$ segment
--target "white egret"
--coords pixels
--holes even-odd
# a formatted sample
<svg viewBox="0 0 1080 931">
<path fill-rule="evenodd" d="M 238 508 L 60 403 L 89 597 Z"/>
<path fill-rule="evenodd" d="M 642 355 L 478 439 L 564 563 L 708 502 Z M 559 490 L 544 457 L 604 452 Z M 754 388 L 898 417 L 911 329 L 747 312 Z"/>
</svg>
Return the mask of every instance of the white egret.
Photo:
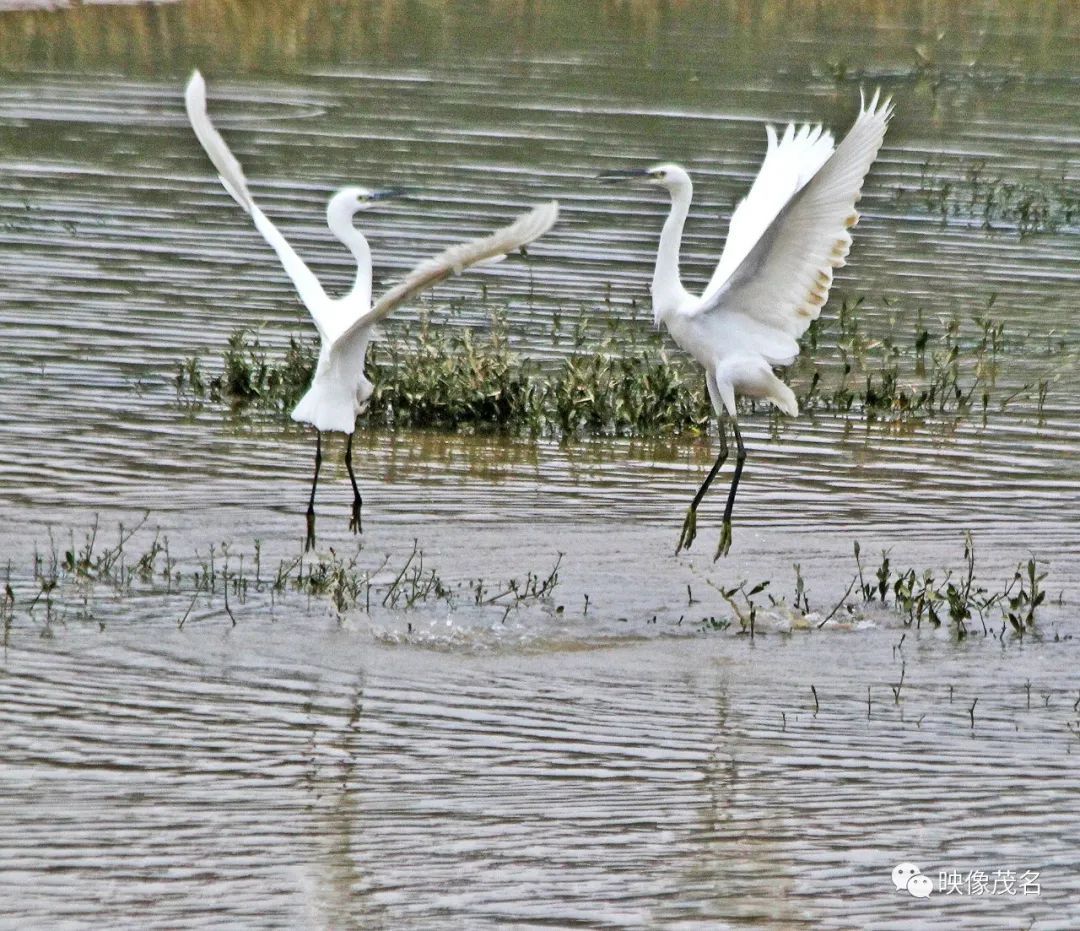
<svg viewBox="0 0 1080 931">
<path fill-rule="evenodd" d="M 731 542 L 731 514 L 746 455 L 736 416 L 736 394 L 768 401 L 792 417 L 799 413 L 795 395 L 772 370 L 791 363 L 799 353 L 798 340 L 826 302 L 835 267 L 843 266 L 852 241 L 849 230 L 860 218 L 854 208 L 866 175 L 880 148 L 893 110 L 890 99 L 881 103 L 879 90 L 868 106 L 863 98 L 858 116 L 845 138 L 834 148 L 832 136 L 820 127 L 789 125 L 780 140 L 771 126 L 766 127 L 769 148 L 748 194 L 735 209 L 718 266 L 701 296 L 691 295 L 681 284 L 679 268 L 680 241 L 692 198 L 692 183 L 686 171 L 676 164 L 662 164 L 646 169 L 605 172 L 599 180 L 613 182 L 639 179 L 668 190 L 673 205 L 662 230 L 651 288 L 655 324 L 664 323 L 673 339 L 705 368 L 707 390 L 719 424 L 719 455 L 688 508 L 676 552 L 691 545 L 696 535 L 696 511 L 728 454 L 724 417 L 730 419 L 737 448 L 735 467 L 725 509 L 721 537 L 715 559 L 728 552 Z"/>
<path fill-rule="evenodd" d="M 338 299 L 329 297 L 311 271 L 253 200 L 242 169 L 207 115 L 205 79 L 195 70 L 185 92 L 186 111 L 195 133 L 218 173 L 227 192 L 250 215 L 256 227 L 275 252 L 312 317 L 321 338 L 321 348 L 311 386 L 291 413 L 294 420 L 312 425 L 317 430 L 314 476 L 308 505 L 306 549 L 315 545 L 314 501 L 322 458 L 321 432 L 334 431 L 347 434 L 345 461 L 354 493 L 350 530 L 360 532 L 362 499 L 352 466 L 352 438 L 357 416 L 374 389 L 364 372 L 365 354 L 373 326 L 414 295 L 471 266 L 494 263 L 538 238 L 553 226 L 558 216 L 558 202 L 545 203 L 490 235 L 455 245 L 417 266 L 410 274 L 372 304 L 372 269 L 370 248 L 364 236 L 353 225 L 353 215 L 382 199 L 402 193 L 396 190 L 374 191 L 352 185 L 334 193 L 327 206 L 327 223 L 332 233 L 350 250 L 357 264 L 356 278 L 350 291 Z"/>
</svg>

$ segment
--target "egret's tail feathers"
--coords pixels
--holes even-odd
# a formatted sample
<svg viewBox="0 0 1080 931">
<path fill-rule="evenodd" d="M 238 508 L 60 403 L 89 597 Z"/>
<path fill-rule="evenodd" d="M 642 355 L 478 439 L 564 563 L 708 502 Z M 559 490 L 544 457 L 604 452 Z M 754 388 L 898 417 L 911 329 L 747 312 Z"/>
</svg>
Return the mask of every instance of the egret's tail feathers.
<svg viewBox="0 0 1080 931">
<path fill-rule="evenodd" d="M 348 434 L 354 432 L 357 413 L 352 402 L 348 398 L 339 404 L 328 403 L 316 396 L 310 396 L 310 394 L 303 397 L 293 410 L 291 416 L 294 421 L 309 424 L 321 431 L 334 431 Z"/>
<path fill-rule="evenodd" d="M 798 416 L 799 408 L 794 392 L 777 377 L 767 398 L 784 413 L 792 417 Z"/>
<path fill-rule="evenodd" d="M 334 431 L 348 434 L 353 432 L 357 416 L 373 393 L 374 387 L 362 369 L 368 340 L 366 336 L 347 345 L 345 353 L 334 352 L 324 345 L 310 386 L 293 410 L 291 415 L 294 420 L 310 424 L 322 431 Z"/>
<path fill-rule="evenodd" d="M 316 378 L 309 389 L 294 408 L 291 415 L 294 421 L 310 424 L 321 431 L 334 431 L 348 434 L 354 431 L 357 416 L 361 407 L 360 395 L 348 385 L 331 379 Z"/>
<path fill-rule="evenodd" d="M 241 165 L 231 152 L 221 136 L 212 123 L 207 112 L 205 81 L 199 71 L 195 70 L 189 80 L 185 93 L 185 107 L 193 130 L 217 171 L 224 188 L 245 211 L 251 213 L 252 201 Z"/>
</svg>

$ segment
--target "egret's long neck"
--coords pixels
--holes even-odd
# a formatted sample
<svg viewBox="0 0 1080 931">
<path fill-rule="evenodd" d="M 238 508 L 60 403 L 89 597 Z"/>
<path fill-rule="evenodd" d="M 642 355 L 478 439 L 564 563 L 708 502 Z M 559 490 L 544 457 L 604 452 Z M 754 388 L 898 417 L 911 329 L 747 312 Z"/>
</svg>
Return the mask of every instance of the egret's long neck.
<svg viewBox="0 0 1080 931">
<path fill-rule="evenodd" d="M 661 234 L 651 290 L 654 312 L 654 319 L 657 325 L 684 300 L 687 293 L 681 283 L 679 268 L 679 257 L 682 234 L 692 198 L 692 185 L 688 182 L 671 189 L 672 207 Z"/>
<path fill-rule="evenodd" d="M 339 221 L 330 225 L 331 231 L 349 250 L 357 264 L 356 277 L 352 288 L 345 299 L 351 304 L 355 302 L 361 309 L 366 310 L 371 305 L 372 279 L 372 262 L 370 248 L 365 237 L 352 223 L 351 218 L 347 221 Z"/>
</svg>

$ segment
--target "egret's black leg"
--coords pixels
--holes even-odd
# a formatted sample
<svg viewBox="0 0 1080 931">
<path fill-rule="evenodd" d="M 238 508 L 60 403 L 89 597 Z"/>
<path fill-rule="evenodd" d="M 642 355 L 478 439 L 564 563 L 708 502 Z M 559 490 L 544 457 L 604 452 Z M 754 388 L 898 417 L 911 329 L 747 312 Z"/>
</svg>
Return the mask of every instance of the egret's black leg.
<svg viewBox="0 0 1080 931">
<path fill-rule="evenodd" d="M 728 450 L 723 413 L 718 417 L 719 435 L 719 451 L 717 459 L 700 487 L 687 511 L 676 552 L 689 548 L 696 536 L 696 511 L 701 501 L 728 456 Z"/>
<path fill-rule="evenodd" d="M 361 518 L 362 498 L 358 487 L 353 468 L 352 459 L 352 448 L 353 434 L 349 433 L 347 439 L 345 454 L 345 462 L 354 493 L 354 497 L 350 522 L 350 530 L 355 533 L 362 533 Z"/>
<path fill-rule="evenodd" d="M 307 521 L 307 534 L 305 544 L 305 552 L 315 547 L 315 513 L 314 506 L 316 490 L 322 458 L 321 447 L 321 431 L 316 430 L 316 449 L 314 475 L 306 517 Z"/>
<path fill-rule="evenodd" d="M 731 525 L 731 517 L 738 486 L 746 457 L 746 452 L 736 419 L 732 418 L 732 426 L 737 446 L 736 463 L 723 518 L 723 525 L 720 543 L 714 559 L 718 559 L 721 555 L 727 555 L 730 548 L 732 536 Z"/>
</svg>

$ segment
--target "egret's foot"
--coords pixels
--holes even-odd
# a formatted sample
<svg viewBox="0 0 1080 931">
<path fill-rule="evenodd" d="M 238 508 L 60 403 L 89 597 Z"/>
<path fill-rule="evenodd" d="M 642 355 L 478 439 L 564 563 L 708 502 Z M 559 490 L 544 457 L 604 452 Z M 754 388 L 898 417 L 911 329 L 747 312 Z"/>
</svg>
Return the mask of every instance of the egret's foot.
<svg viewBox="0 0 1080 931">
<path fill-rule="evenodd" d="M 305 552 L 314 549 L 316 543 L 315 534 L 315 515 L 313 510 L 309 510 L 306 515 L 306 529 Z"/>
<path fill-rule="evenodd" d="M 349 524 L 349 529 L 355 534 L 362 533 L 361 515 L 362 501 L 359 497 L 353 499 L 352 511 Z"/>
<path fill-rule="evenodd" d="M 685 518 L 680 537 L 676 550 L 676 555 L 682 550 L 689 549 L 696 536 L 696 508 L 691 506 L 688 510 Z"/>
<path fill-rule="evenodd" d="M 716 554 L 714 557 L 714 561 L 728 554 L 732 540 L 732 529 L 730 520 L 724 520 L 720 540 Z"/>
</svg>

